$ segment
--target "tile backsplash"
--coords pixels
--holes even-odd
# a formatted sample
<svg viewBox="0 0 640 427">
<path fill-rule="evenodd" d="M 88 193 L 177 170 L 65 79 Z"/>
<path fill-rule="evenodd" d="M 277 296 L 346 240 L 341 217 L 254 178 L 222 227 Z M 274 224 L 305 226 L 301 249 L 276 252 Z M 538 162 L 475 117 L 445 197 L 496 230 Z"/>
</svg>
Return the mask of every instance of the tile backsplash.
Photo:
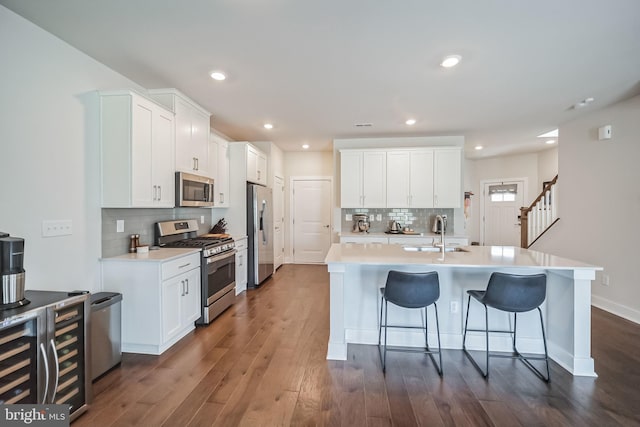
<svg viewBox="0 0 640 427">
<path fill-rule="evenodd" d="M 390 221 L 398 221 L 402 227 L 408 226 L 417 232 L 430 232 L 436 215 L 447 215 L 447 232 L 455 229 L 454 224 L 454 208 L 448 209 L 426 208 L 422 209 L 400 208 L 380 208 L 374 209 L 355 208 L 351 209 L 341 209 L 341 231 L 352 231 L 354 222 L 351 220 L 347 221 L 346 216 L 360 213 L 369 215 L 370 221 L 370 227 L 369 232 L 374 233 L 380 233 L 388 230 Z M 381 219 L 379 222 L 378 215 Z"/>
<path fill-rule="evenodd" d="M 198 235 L 207 233 L 218 220 L 224 216 L 224 210 L 203 208 L 147 209 L 102 209 L 102 257 L 110 257 L 124 254 L 128 252 L 131 234 L 140 234 L 140 244 L 154 245 L 155 222 L 177 219 L 197 219 L 199 227 Z M 124 232 L 116 232 L 116 220 L 124 220 Z M 199 220 L 204 215 L 204 224 Z"/>
</svg>

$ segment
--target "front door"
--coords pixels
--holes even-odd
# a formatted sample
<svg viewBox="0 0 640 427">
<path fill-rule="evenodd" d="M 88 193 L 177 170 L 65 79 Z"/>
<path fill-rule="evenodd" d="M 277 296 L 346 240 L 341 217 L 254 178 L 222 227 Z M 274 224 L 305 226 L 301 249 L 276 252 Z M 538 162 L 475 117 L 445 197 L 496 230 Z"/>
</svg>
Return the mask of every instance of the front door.
<svg viewBox="0 0 640 427">
<path fill-rule="evenodd" d="M 483 187 L 484 207 L 484 237 L 483 244 L 487 246 L 493 245 L 510 246 L 520 246 L 520 209 L 523 205 L 524 181 L 518 180 L 485 182 Z"/>
<path fill-rule="evenodd" d="M 293 224 L 293 253 L 294 263 L 323 263 L 331 243 L 331 181 L 327 179 L 318 179 L 314 180 L 293 180 L 293 210 L 292 214 Z"/>
</svg>

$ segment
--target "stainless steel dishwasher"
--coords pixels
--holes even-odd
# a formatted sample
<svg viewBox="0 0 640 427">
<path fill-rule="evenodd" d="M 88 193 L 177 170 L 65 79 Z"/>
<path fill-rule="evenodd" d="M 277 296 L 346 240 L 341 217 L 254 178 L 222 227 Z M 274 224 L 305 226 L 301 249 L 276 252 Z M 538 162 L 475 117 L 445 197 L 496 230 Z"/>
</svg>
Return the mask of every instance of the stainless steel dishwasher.
<svg viewBox="0 0 640 427">
<path fill-rule="evenodd" d="M 121 348 L 121 308 L 122 294 L 109 292 L 102 292 L 91 295 L 91 356 L 92 380 L 94 380 L 121 362 L 122 355 Z"/>
</svg>

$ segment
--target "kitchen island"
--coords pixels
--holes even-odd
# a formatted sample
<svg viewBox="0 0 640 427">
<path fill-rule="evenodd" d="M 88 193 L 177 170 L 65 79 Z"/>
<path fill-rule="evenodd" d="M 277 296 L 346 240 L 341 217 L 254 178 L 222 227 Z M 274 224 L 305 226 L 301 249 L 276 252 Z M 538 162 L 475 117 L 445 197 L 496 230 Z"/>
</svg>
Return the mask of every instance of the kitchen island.
<svg viewBox="0 0 640 427">
<path fill-rule="evenodd" d="M 330 332 L 327 359 L 346 360 L 348 343 L 377 344 L 380 303 L 379 287 L 383 287 L 389 270 L 398 270 L 411 272 L 438 271 L 441 295 L 438 304 L 442 348 L 461 349 L 468 289 L 485 289 L 492 272 L 523 274 L 545 273 L 547 277 L 547 298 L 542 308 L 550 357 L 574 375 L 595 377 L 590 338 L 591 282 L 602 268 L 536 251 L 506 246 L 472 246 L 445 253 L 422 251 L 417 246 L 373 243 L 344 243 L 332 245 L 325 260 L 330 274 Z M 537 312 L 533 311 L 518 316 L 518 347 L 524 353 L 543 353 L 543 344 Z M 389 330 L 389 345 L 424 346 L 424 337 L 421 332 Z M 389 323 L 421 325 L 421 317 L 418 311 L 389 306 Z M 490 329 L 508 328 L 512 319 L 508 314 L 489 309 Z M 472 300 L 469 321 L 469 329 L 484 326 L 483 307 Z M 511 351 L 511 338 L 504 334 L 490 337 L 492 351 Z M 467 349 L 484 349 L 484 333 L 468 332 Z M 430 346 L 436 344 L 434 309 L 430 308 L 428 314 Z"/>
</svg>

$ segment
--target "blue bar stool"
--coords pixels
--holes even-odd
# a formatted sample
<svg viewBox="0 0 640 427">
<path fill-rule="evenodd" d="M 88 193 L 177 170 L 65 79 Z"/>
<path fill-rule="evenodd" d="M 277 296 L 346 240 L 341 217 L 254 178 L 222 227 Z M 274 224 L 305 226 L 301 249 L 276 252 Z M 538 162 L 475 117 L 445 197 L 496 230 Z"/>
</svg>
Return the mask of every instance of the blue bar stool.
<svg viewBox="0 0 640 427">
<path fill-rule="evenodd" d="M 428 354 L 432 360 L 439 375 L 442 376 L 442 362 L 437 304 L 436 303 L 440 295 L 438 272 L 416 273 L 410 273 L 391 270 L 388 274 L 385 287 L 380 288 L 381 296 L 379 331 L 379 340 L 378 344 L 382 365 L 383 374 L 386 370 L 386 351 L 418 352 Z M 423 329 L 425 336 L 425 349 L 418 349 L 387 346 L 387 328 Z M 404 308 L 420 309 L 423 317 L 424 326 L 388 325 L 388 302 Z M 438 351 L 430 350 L 428 342 L 427 307 L 433 304 L 435 308 L 437 334 L 438 342 Z M 433 355 L 437 353 L 439 357 L 439 363 L 435 362 Z M 382 344 L 382 330 L 384 326 L 384 344 Z M 382 321 L 384 307 L 384 323 Z"/>
<path fill-rule="evenodd" d="M 486 291 L 474 290 L 466 291 L 469 295 L 463 340 L 463 351 L 483 377 L 487 378 L 489 374 L 489 357 L 518 358 L 540 378 L 546 382 L 550 381 L 548 356 L 545 332 L 540 306 L 546 298 L 546 274 L 526 275 L 518 275 L 494 272 L 490 277 Z M 539 312 L 544 348 L 544 356 L 532 356 L 524 357 L 518 350 L 516 346 L 517 314 L 530 311 L 535 309 Z M 467 331 L 478 331 L 485 332 L 486 350 L 486 370 L 483 371 L 476 361 L 466 349 L 466 339 Z M 514 321 L 513 330 L 489 330 L 488 321 L 488 307 L 514 314 Z M 489 348 L 489 332 L 496 333 L 507 333 L 512 335 L 513 354 L 490 353 Z M 483 305 L 485 309 L 485 329 L 468 329 L 468 323 L 470 302 L 472 297 Z M 529 360 L 544 360 L 546 364 L 546 376 L 533 366 Z"/>
</svg>

